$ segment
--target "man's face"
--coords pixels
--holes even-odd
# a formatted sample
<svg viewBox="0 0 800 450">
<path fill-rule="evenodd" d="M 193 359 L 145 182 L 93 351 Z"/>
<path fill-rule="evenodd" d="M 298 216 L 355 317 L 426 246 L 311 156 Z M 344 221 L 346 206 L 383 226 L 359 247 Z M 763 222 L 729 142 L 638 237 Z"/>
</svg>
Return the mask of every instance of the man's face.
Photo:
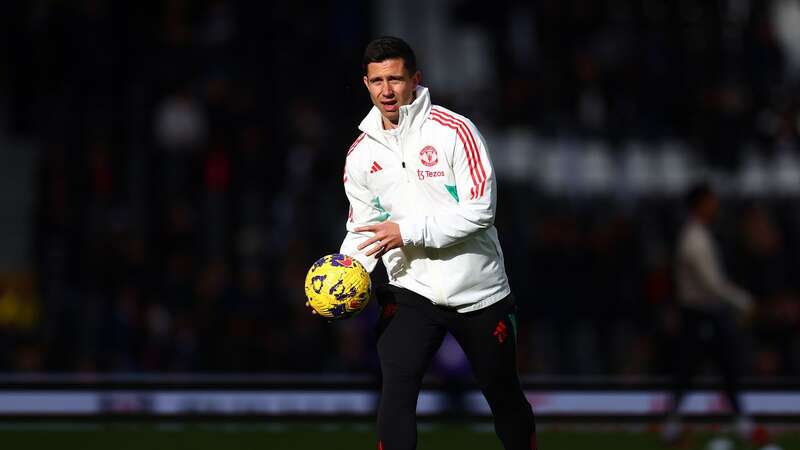
<svg viewBox="0 0 800 450">
<path fill-rule="evenodd" d="M 396 58 L 367 64 L 367 73 L 364 77 L 364 82 L 369 92 L 372 101 L 382 114 L 385 127 L 394 127 L 398 124 L 400 107 L 409 104 L 413 101 L 414 92 L 420 80 L 420 71 L 410 74 L 405 69 L 403 58 Z"/>
<path fill-rule="evenodd" d="M 701 204 L 701 213 L 704 219 L 709 223 L 713 222 L 716 218 L 718 214 L 720 205 L 719 204 L 719 200 L 715 194 L 709 194 L 704 199 Z"/>
</svg>

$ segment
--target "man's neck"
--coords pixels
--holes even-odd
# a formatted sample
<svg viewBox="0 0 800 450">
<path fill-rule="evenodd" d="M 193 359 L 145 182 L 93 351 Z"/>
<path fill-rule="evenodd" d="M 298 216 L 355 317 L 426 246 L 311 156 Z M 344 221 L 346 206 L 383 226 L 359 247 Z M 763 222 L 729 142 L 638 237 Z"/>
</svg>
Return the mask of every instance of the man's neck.
<svg viewBox="0 0 800 450">
<path fill-rule="evenodd" d="M 382 116 L 382 121 L 383 129 L 385 130 L 389 130 L 397 128 L 398 124 L 392 122 L 388 119 L 387 118 Z"/>
<path fill-rule="evenodd" d="M 704 215 L 699 213 L 696 213 L 692 215 L 694 221 L 705 227 L 709 226 L 711 221 L 709 218 Z"/>
</svg>

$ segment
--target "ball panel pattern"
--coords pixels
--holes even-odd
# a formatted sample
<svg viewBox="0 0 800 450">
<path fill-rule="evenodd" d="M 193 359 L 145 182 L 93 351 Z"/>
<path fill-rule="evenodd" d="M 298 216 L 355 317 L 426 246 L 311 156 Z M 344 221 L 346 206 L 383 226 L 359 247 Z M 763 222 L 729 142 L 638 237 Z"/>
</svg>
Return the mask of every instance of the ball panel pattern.
<svg viewBox="0 0 800 450">
<path fill-rule="evenodd" d="M 331 254 L 323 257 L 316 261 L 309 269 L 305 282 L 305 292 L 310 305 L 319 315 L 332 320 L 339 320 L 351 317 L 362 311 L 371 297 L 371 281 L 368 273 L 361 263 L 349 256 L 340 254 Z"/>
</svg>

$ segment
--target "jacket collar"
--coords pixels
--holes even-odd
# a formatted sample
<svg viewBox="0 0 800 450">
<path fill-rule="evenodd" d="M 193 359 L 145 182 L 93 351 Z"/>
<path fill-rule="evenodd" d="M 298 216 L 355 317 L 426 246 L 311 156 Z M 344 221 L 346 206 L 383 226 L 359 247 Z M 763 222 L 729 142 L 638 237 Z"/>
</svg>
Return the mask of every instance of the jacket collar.
<svg viewBox="0 0 800 450">
<path fill-rule="evenodd" d="M 411 104 L 400 107 L 398 125 L 395 129 L 389 130 L 383 130 L 381 114 L 377 107 L 373 106 L 371 110 L 359 125 L 359 129 L 371 137 L 381 142 L 385 142 L 387 134 L 402 136 L 413 130 L 419 130 L 431 111 L 431 103 L 428 88 L 418 85 L 415 91 L 415 99 Z"/>
</svg>

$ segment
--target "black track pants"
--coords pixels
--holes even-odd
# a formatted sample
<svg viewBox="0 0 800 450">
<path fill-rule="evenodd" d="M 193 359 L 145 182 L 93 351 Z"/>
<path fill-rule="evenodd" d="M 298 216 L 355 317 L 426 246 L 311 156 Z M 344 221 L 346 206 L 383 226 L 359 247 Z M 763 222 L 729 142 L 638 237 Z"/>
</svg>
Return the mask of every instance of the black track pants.
<svg viewBox="0 0 800 450">
<path fill-rule="evenodd" d="M 692 378 L 701 362 L 706 358 L 711 359 L 716 363 L 721 372 L 724 390 L 732 411 L 736 416 L 742 412 L 738 396 L 739 392 L 739 382 L 741 342 L 740 335 L 732 312 L 724 307 L 707 311 L 684 307 L 680 310 L 682 322 L 679 343 L 679 356 L 675 373 L 675 387 L 671 414 L 676 414 L 680 407 L 683 396 L 691 387 Z"/>
<path fill-rule="evenodd" d="M 521 389 L 516 366 L 515 303 L 511 296 L 481 310 L 469 313 L 461 313 L 433 305 L 429 300 L 407 290 L 389 286 L 378 290 L 378 299 L 384 308 L 379 324 L 378 351 L 382 373 L 382 390 L 377 422 L 378 446 L 379 450 L 412 450 L 416 448 L 417 437 L 416 424 L 416 406 L 423 376 L 446 333 L 450 332 L 463 349 L 471 365 L 478 384 L 489 404 L 494 417 L 496 432 L 506 450 L 535 450 L 535 430 L 533 412 Z"/>
</svg>

